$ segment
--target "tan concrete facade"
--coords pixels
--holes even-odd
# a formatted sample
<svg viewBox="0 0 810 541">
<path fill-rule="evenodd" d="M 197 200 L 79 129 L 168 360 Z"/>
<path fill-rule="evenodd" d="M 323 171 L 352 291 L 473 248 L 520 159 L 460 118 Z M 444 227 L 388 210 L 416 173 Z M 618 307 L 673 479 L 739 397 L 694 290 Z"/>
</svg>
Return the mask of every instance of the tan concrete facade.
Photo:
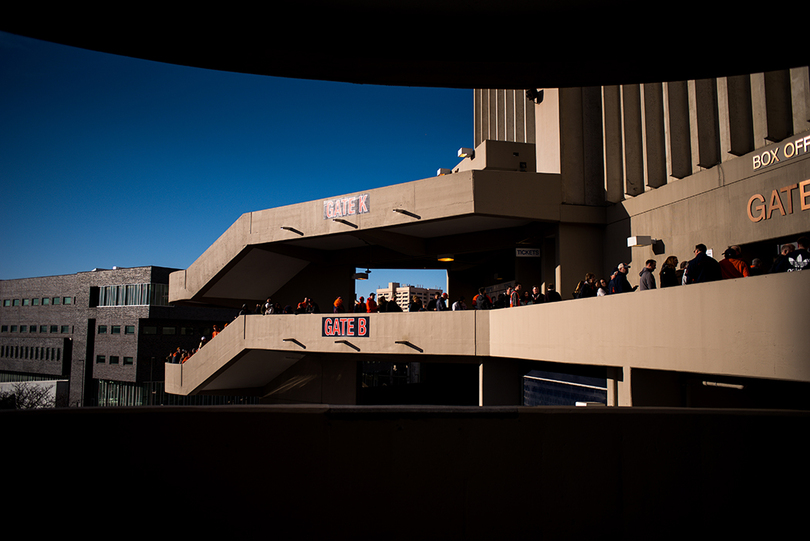
<svg viewBox="0 0 810 541">
<path fill-rule="evenodd" d="M 267 398 L 278 398 L 283 383 L 287 399 L 294 400 L 294 389 L 309 396 L 314 385 L 320 392 L 331 392 L 332 403 L 354 404 L 355 390 L 351 374 L 341 389 L 324 384 L 320 372 L 280 376 L 298 362 L 313 357 L 326 366 L 365 356 L 416 359 L 422 362 L 443 362 L 448 358 L 481 366 L 481 389 L 486 385 L 488 367 L 497 367 L 505 359 L 516 365 L 520 360 L 601 367 L 610 378 L 614 405 L 632 405 L 630 374 L 638 369 L 701 373 L 717 378 L 757 378 L 810 383 L 810 366 L 806 361 L 801 340 L 807 322 L 797 317 L 810 303 L 810 273 L 785 273 L 620 295 L 489 311 L 369 314 L 370 337 L 349 339 L 322 336 L 323 320 L 332 314 L 273 316 L 250 315 L 240 317 L 184 365 L 166 365 L 167 391 L 177 394 L 216 392 L 226 394 L 248 392 Z M 482 391 L 479 405 L 493 405 L 486 392 Z M 780 307 L 763 314 L 761 303 Z"/>
<path fill-rule="evenodd" d="M 619 262 L 631 263 L 630 281 L 634 286 L 646 259 L 656 259 L 659 269 L 670 254 L 686 262 L 700 242 L 719 260 L 728 245 L 741 245 L 746 259 L 775 255 L 777 246 L 810 232 L 810 84 L 807 67 L 770 73 L 706 80 L 591 88 L 543 89 L 542 99 L 528 100 L 524 91 L 476 91 L 476 131 L 504 140 L 484 139 L 449 175 L 245 214 L 188 269 L 170 276 L 171 302 L 234 305 L 271 296 L 295 301 L 315 296 L 325 313 L 336 296 L 352 299 L 354 267 L 446 268 L 450 298 L 473 298 L 478 288 L 512 282 L 556 288 L 566 300 L 587 272 L 607 280 Z M 607 378 L 609 405 L 690 405 L 680 388 L 691 385 L 688 396 L 701 394 L 695 387 L 722 377 L 745 388 L 747 380 L 810 383 L 810 377 L 795 343 L 808 299 L 808 277 L 792 273 L 481 313 L 371 314 L 369 336 L 347 342 L 320 334 L 324 316 L 243 317 L 185 365 L 166 368 L 176 393 L 249 392 L 271 402 L 311 402 L 355 403 L 358 361 L 402 359 L 406 362 L 450 362 L 478 366 L 478 405 L 519 404 L 521 375 L 534 367 L 585 372 Z M 652 245 L 628 247 L 627 238 L 651 236 Z M 453 263 L 439 264 L 438 255 L 453 254 Z"/>
</svg>

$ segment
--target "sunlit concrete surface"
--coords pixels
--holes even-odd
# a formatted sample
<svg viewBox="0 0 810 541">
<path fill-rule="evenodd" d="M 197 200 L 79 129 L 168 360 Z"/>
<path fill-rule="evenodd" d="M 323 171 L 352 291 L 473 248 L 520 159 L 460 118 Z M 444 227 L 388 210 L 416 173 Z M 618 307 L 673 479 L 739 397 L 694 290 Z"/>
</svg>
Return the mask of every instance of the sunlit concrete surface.
<svg viewBox="0 0 810 541">
<path fill-rule="evenodd" d="M 810 382 L 810 367 L 800 338 L 806 330 L 806 321 L 799 316 L 810 302 L 810 273 L 779 274 L 515 308 L 486 311 L 369 314 L 370 337 L 341 339 L 322 335 L 323 319 L 333 314 L 241 316 L 183 365 L 166 365 L 166 383 L 168 392 L 183 394 L 218 391 L 259 393 L 273 387 L 273 381 L 306 356 L 317 355 L 326 362 L 371 359 L 381 355 L 423 362 L 443 362 L 448 356 L 482 364 L 493 358 L 500 358 L 616 368 L 624 375 L 614 381 L 618 404 L 631 405 L 631 371 L 635 369 L 668 370 L 726 376 Z M 780 308 L 763 313 L 759 308 L 763 303 Z M 347 388 L 345 400 L 351 400 L 352 388 Z"/>
</svg>

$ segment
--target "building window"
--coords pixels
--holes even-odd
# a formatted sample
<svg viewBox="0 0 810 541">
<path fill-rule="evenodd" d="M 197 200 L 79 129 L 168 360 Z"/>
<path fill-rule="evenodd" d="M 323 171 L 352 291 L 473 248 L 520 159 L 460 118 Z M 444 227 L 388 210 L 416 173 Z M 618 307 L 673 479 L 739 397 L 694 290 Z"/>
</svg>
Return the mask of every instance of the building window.
<svg viewBox="0 0 810 541">
<path fill-rule="evenodd" d="M 28 332 L 28 326 L 26 325 L 20 325 L 20 331 L 21 333 L 25 333 Z"/>
<path fill-rule="evenodd" d="M 111 334 L 115 334 L 120 335 L 121 333 L 121 326 L 119 325 L 115 325 L 111 326 Z"/>
<path fill-rule="evenodd" d="M 46 297 L 44 298 L 42 298 L 42 304 L 43 306 L 50 305 L 50 298 Z"/>
<path fill-rule="evenodd" d="M 55 305 L 59 305 L 61 300 L 61 298 L 59 297 L 53 297 L 52 300 L 52 304 Z"/>
<path fill-rule="evenodd" d="M 96 358 L 96 363 L 98 364 L 102 364 L 106 362 L 106 357 L 103 355 L 97 355 Z"/>
<path fill-rule="evenodd" d="M 58 333 L 59 329 L 57 325 L 51 325 L 50 328 L 50 332 L 53 333 Z"/>
<path fill-rule="evenodd" d="M 31 325 L 29 329 L 29 332 L 32 333 L 36 333 L 37 331 L 37 326 L 35 325 Z"/>
<path fill-rule="evenodd" d="M 20 299 L 14 299 L 13 302 L 13 306 L 17 307 L 20 306 Z"/>
<path fill-rule="evenodd" d="M 64 334 L 69 334 L 70 332 L 70 326 L 68 325 L 62 325 L 61 328 L 61 333 Z"/>
<path fill-rule="evenodd" d="M 132 284 L 128 285 L 121 285 L 103 286 L 99 288 L 98 306 L 117 306 L 148 305 L 169 306 L 168 299 L 168 284 Z"/>
<path fill-rule="evenodd" d="M 130 335 L 134 335 L 135 333 L 135 326 L 131 325 L 127 325 L 126 327 L 125 325 L 125 334 Z"/>
<path fill-rule="evenodd" d="M 30 299 L 23 299 L 22 301 L 22 305 L 25 306 L 29 306 L 30 304 Z"/>
<path fill-rule="evenodd" d="M 165 335 L 175 335 L 176 333 L 176 327 L 163 327 L 162 330 L 162 334 Z"/>
<path fill-rule="evenodd" d="M 4 307 L 8 307 L 11 306 L 11 300 L 9 299 L 5 299 L 7 300 L 3 300 L 3 305 Z"/>
<path fill-rule="evenodd" d="M 145 335 L 156 335 L 157 333 L 157 327 L 155 326 L 144 326 L 142 329 L 142 333 Z"/>
<path fill-rule="evenodd" d="M 35 306 L 39 306 L 40 304 L 40 299 L 38 298 L 33 298 L 32 301 L 32 305 Z"/>
<path fill-rule="evenodd" d="M 119 357 L 117 356 L 110 356 L 109 363 L 110 364 L 119 364 Z"/>
<path fill-rule="evenodd" d="M 48 326 L 46 325 L 41 325 L 39 328 L 39 332 L 42 333 L 47 333 L 48 331 Z"/>
<path fill-rule="evenodd" d="M 72 297 L 63 297 L 62 300 L 62 304 L 65 305 L 71 305 L 72 303 Z"/>
<path fill-rule="evenodd" d="M 10 330 L 11 333 L 13 333 L 17 332 L 18 328 L 17 325 L 11 325 Z"/>
<path fill-rule="evenodd" d="M 123 364 L 126 365 L 133 365 L 133 357 L 124 357 L 123 360 Z"/>
<path fill-rule="evenodd" d="M 0 332 L 8 332 L 9 327 L 7 326 L 9 325 L 3 325 L 1 326 L 0 327 Z"/>
<path fill-rule="evenodd" d="M 107 325 L 99 325 L 98 328 L 98 334 L 107 334 Z"/>
</svg>

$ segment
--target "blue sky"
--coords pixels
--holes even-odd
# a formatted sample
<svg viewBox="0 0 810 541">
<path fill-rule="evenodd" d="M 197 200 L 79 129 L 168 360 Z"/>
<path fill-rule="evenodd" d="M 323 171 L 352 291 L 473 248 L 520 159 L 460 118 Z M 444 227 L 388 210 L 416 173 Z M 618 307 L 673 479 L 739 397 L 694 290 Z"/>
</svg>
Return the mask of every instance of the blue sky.
<svg viewBox="0 0 810 541">
<path fill-rule="evenodd" d="M 0 32 L 0 174 L 2 193 L 0 279 L 75 273 L 98 267 L 155 265 L 185 269 L 244 212 L 317 199 L 434 176 L 438 168 L 456 166 L 458 148 L 472 146 L 472 90 L 391 87 L 288 79 L 213 71 L 158 63 L 61 46 Z M 444 274 L 414 276 L 373 274 L 367 286 L 397 281 L 444 288 Z"/>
</svg>

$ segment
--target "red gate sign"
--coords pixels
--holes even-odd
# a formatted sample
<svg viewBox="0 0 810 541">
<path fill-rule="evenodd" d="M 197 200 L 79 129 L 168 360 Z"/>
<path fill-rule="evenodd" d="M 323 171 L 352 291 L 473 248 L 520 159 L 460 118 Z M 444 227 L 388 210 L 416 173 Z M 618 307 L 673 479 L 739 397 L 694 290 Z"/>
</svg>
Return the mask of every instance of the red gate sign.
<svg viewBox="0 0 810 541">
<path fill-rule="evenodd" d="M 336 316 L 334 317 L 322 317 L 322 337 L 369 337 L 369 316 Z"/>
</svg>

